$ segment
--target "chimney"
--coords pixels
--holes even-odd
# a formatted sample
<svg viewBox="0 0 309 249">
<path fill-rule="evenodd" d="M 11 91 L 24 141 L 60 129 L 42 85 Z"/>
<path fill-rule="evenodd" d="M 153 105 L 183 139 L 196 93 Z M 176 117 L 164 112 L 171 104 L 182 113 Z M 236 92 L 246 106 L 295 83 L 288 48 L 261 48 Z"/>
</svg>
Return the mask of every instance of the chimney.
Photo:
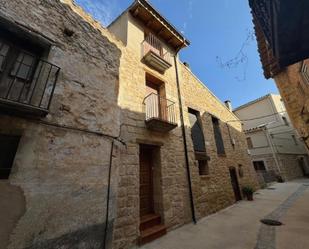
<svg viewBox="0 0 309 249">
<path fill-rule="evenodd" d="M 229 100 L 227 100 L 224 102 L 227 108 L 231 111 L 233 111 L 231 101 Z"/>
<path fill-rule="evenodd" d="M 190 68 L 190 67 L 189 63 L 185 62 L 183 63 L 189 70 Z"/>
</svg>

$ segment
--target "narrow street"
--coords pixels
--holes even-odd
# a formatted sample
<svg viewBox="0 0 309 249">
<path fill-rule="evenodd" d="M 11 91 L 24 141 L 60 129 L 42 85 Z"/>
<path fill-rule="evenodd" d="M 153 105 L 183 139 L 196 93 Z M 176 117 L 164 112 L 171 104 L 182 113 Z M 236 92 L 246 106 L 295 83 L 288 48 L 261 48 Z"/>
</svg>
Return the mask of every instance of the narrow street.
<svg viewBox="0 0 309 249">
<path fill-rule="evenodd" d="M 254 195 L 254 202 L 242 201 L 218 213 L 205 218 L 199 221 L 197 225 L 190 224 L 170 232 L 164 237 L 142 247 L 144 249 L 221 249 L 225 248 L 232 249 L 272 249 L 276 248 L 285 249 L 309 248 L 309 228 L 307 225 L 309 221 L 308 207 L 309 201 L 309 180 L 304 179 L 286 183 L 277 183 L 265 189 L 259 191 Z M 262 219 L 273 219 L 281 221 L 284 225 L 276 227 L 264 225 L 259 221 Z"/>
</svg>

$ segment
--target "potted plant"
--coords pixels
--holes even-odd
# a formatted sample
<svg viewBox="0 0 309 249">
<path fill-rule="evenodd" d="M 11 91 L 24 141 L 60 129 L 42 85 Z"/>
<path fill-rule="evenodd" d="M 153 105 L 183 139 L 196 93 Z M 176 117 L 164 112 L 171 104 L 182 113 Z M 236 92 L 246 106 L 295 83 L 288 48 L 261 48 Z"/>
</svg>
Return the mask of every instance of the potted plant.
<svg viewBox="0 0 309 249">
<path fill-rule="evenodd" d="M 242 188 L 243 193 L 246 197 L 248 201 L 253 201 L 253 197 L 254 189 L 250 186 L 246 186 Z"/>
<path fill-rule="evenodd" d="M 278 175 L 275 177 L 277 178 L 277 182 L 280 183 L 284 183 L 284 180 L 282 176 Z"/>
</svg>

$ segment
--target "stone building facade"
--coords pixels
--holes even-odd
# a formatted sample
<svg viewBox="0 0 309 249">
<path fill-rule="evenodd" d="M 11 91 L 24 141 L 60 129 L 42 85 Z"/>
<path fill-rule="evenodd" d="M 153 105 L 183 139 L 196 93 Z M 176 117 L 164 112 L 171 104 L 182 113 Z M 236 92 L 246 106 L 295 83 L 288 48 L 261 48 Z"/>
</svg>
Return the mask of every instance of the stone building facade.
<svg viewBox="0 0 309 249">
<path fill-rule="evenodd" d="M 261 61 L 264 73 L 266 79 L 274 79 L 284 102 L 288 113 L 294 126 L 298 131 L 305 143 L 309 153 L 309 106 L 308 102 L 309 92 L 309 84 L 308 36 L 307 27 L 309 18 L 308 11 L 308 4 L 298 5 L 293 2 L 287 2 L 281 1 L 273 2 L 268 5 L 266 1 L 260 2 L 256 0 L 249 0 L 252 11 L 254 27 Z M 285 10 L 293 12 L 297 18 L 285 18 Z M 268 8 L 278 9 L 272 13 Z M 289 26 L 289 30 L 282 31 Z M 270 35 L 272 38 L 270 42 Z"/>
<path fill-rule="evenodd" d="M 289 117 L 282 99 L 279 94 L 269 94 L 249 102 L 235 109 L 234 112 L 242 121 L 244 130 L 246 135 L 251 157 L 256 171 L 263 177 L 266 182 L 275 181 L 279 175 L 285 180 L 291 180 L 298 177 L 302 177 L 309 173 L 309 165 L 307 152 L 304 143 L 293 126 Z"/>
<path fill-rule="evenodd" d="M 1 194 L 8 202 L 0 202 L 1 218 L 7 226 L 0 226 L 1 249 L 42 248 L 130 248 L 153 239 L 167 231 L 203 217 L 232 204 L 242 197 L 241 186 L 248 185 L 258 188 L 256 176 L 248 155 L 246 141 L 240 122 L 234 114 L 208 90 L 178 58 L 178 50 L 189 45 L 188 41 L 176 30 L 146 1 L 137 1 L 106 29 L 101 26 L 70 0 L 0 1 L 1 58 L 7 58 L 3 44 L 22 54 L 32 55 L 32 50 L 41 49 L 39 62 L 57 67 L 54 77 L 50 71 L 34 66 L 25 59 L 15 52 L 15 64 L 24 64 L 5 76 L 14 78 L 12 87 L 2 86 L 0 93 L 4 90 L 17 89 L 16 82 L 23 83 L 22 91 L 29 89 L 23 100 L 6 95 L 1 97 L 1 117 L 0 122 L 1 146 L 11 145 L 10 153 L 14 152 L 12 164 L 7 179 L 0 180 Z M 35 105 L 27 94 L 34 92 L 34 97 L 39 90 L 44 92 L 43 101 L 51 99 L 50 106 Z M 203 151 L 196 151 L 194 133 L 196 127 L 203 135 Z"/>
<path fill-rule="evenodd" d="M 288 112 L 293 124 L 297 129 L 306 144 L 307 148 L 307 152 L 309 152 L 309 87 L 309 59 L 296 63 L 286 68 L 282 71 L 274 76 L 274 79 L 282 97 L 284 101 Z"/>
<path fill-rule="evenodd" d="M 39 0 L 19 1 L 10 1 L 2 0 L 0 4 L 0 27 L 1 69 L 6 68 L 6 61 L 14 56 L 8 53 L 14 52 L 24 57 L 23 66 L 19 66 L 19 73 L 5 75 L 5 70 L 1 70 L 1 115 L 0 120 L 1 154 L 1 178 L 9 178 L 0 180 L 0 221 L 0 249 L 35 248 L 102 248 L 105 229 L 109 174 L 111 163 L 116 170 L 119 158 L 118 154 L 123 145 L 117 139 L 120 133 L 121 111 L 117 104 L 119 92 L 119 72 L 122 46 L 104 29 L 70 1 Z M 5 79 L 12 79 L 11 93 L 20 93 L 19 84 L 25 83 L 24 92 L 31 86 L 28 94 L 33 92 L 33 99 L 40 93 L 38 89 L 47 82 L 44 98 L 48 98 L 52 93 L 49 85 L 55 82 L 56 73 L 58 77 L 49 110 L 44 106 L 24 98 L 19 99 L 10 94 L 6 99 L 4 93 L 8 92 L 8 87 L 4 85 Z M 47 75 L 41 72 L 50 70 L 50 64 L 61 68 L 57 73 L 52 69 L 47 80 Z M 31 79 L 23 81 L 23 72 L 36 71 Z M 38 60 L 37 66 L 32 68 L 27 67 L 32 60 Z M 37 47 L 44 50 L 43 54 L 35 55 Z M 111 172 L 111 183 L 117 179 L 114 172 Z M 15 155 L 15 160 L 11 166 L 11 154 Z M 109 193 L 114 194 L 115 189 L 111 188 Z M 18 57 L 14 63 L 18 63 Z"/>
<path fill-rule="evenodd" d="M 141 203 L 145 183 L 141 176 L 144 159 L 143 155 L 148 153 L 152 161 L 153 189 L 153 200 L 151 213 L 159 216 L 161 222 L 159 226 L 153 229 L 158 232 L 154 237 L 165 230 L 169 231 L 189 222 L 202 218 L 234 203 L 235 195 L 231 182 L 230 172 L 235 175 L 240 190 L 241 186 L 248 185 L 258 188 L 256 175 L 247 152 L 246 139 L 242 131 L 241 123 L 231 110 L 218 100 L 178 57 L 177 39 L 180 35 L 180 46 L 187 46 L 189 42 L 181 35 L 146 1 L 136 1 L 107 28 L 124 43 L 129 57 L 124 59 L 127 67 L 121 68 L 120 81 L 119 105 L 122 109 L 123 126 L 121 132 L 123 141 L 127 144 L 127 152 L 123 154 L 121 160 L 122 164 L 119 169 L 118 203 L 113 242 L 115 248 L 129 248 L 152 238 L 144 230 L 143 212 L 146 203 Z M 198 153 L 194 149 L 192 137 L 192 124 L 189 117 L 192 110 L 197 113 L 204 139 L 205 151 Z M 214 131 L 214 119 L 219 125 L 224 145 L 225 153 L 218 155 Z M 176 124 L 170 131 L 166 131 L 162 119 L 166 126 Z M 168 62 L 167 69 L 161 71 L 164 66 L 160 58 Z M 159 56 L 159 58 L 148 59 L 149 53 L 154 53 L 153 57 Z M 156 106 L 166 111 L 162 113 L 156 111 Z M 184 132 L 187 145 L 184 147 Z M 171 114 L 166 106 L 171 106 Z M 154 47 L 149 52 L 149 45 Z M 158 123 L 151 126 L 153 121 Z M 158 97 L 152 99 L 153 94 Z"/>
</svg>

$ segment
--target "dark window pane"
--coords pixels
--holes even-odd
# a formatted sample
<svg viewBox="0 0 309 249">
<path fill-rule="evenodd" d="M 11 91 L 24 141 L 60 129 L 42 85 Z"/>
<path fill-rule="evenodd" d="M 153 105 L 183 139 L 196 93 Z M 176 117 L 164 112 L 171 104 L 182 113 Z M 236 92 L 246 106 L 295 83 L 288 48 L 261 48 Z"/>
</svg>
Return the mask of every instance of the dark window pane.
<svg viewBox="0 0 309 249">
<path fill-rule="evenodd" d="M 253 147 L 253 145 L 251 137 L 248 137 L 246 138 L 248 147 L 250 149 L 254 148 Z"/>
<path fill-rule="evenodd" d="M 202 125 L 200 121 L 199 112 L 189 109 L 189 117 L 191 128 L 191 135 L 194 147 L 194 150 L 200 152 L 206 152 L 205 142 L 204 135 L 202 129 Z"/>
<path fill-rule="evenodd" d="M 199 171 L 199 175 L 209 175 L 209 170 L 208 161 L 206 160 L 199 160 L 198 163 Z"/>
<path fill-rule="evenodd" d="M 0 179 L 8 179 L 10 173 L 17 149 L 20 138 L 19 136 L 15 136 L 3 135 L 0 134 Z"/>
<path fill-rule="evenodd" d="M 224 143 L 222 137 L 219 121 L 217 118 L 213 117 L 212 116 L 212 120 L 213 126 L 215 139 L 217 150 L 217 154 L 222 155 L 226 154 L 225 153 Z"/>
<path fill-rule="evenodd" d="M 255 161 L 253 162 L 254 166 L 254 167 L 256 171 L 265 171 L 266 170 L 265 166 L 264 161 Z"/>
<path fill-rule="evenodd" d="M 19 53 L 18 57 L 11 72 L 11 76 L 15 76 L 21 79 L 27 80 L 29 79 L 31 75 L 34 62 L 35 58 L 32 55 L 21 52 L 22 53 Z"/>
</svg>

